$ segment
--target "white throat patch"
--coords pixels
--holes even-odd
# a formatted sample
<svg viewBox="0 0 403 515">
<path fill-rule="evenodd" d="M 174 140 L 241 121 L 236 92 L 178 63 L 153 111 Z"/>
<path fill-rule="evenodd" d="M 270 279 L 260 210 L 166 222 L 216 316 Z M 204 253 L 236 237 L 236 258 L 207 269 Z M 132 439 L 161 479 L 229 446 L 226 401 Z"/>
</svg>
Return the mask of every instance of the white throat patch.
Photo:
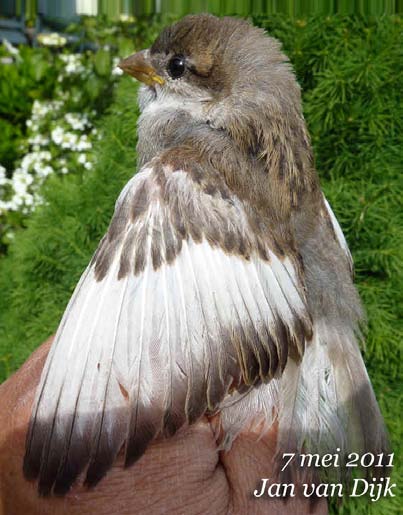
<svg viewBox="0 0 403 515">
<path fill-rule="evenodd" d="M 160 115 L 165 114 L 169 111 L 175 113 L 179 111 L 185 111 L 197 120 L 207 120 L 207 113 L 206 109 L 211 99 L 210 97 L 192 96 L 183 96 L 171 91 L 166 91 L 165 87 L 157 85 L 155 92 L 148 87 L 142 86 L 139 91 L 139 95 L 138 99 L 142 118 L 153 117 L 158 113 Z"/>
</svg>

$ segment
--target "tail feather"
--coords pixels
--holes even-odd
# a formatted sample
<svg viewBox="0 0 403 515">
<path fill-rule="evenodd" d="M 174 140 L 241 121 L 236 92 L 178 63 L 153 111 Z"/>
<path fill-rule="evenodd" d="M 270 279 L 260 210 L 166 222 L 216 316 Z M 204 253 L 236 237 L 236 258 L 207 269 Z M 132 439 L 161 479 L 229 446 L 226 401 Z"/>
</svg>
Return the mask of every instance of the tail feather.
<svg viewBox="0 0 403 515">
<path fill-rule="evenodd" d="M 222 439 L 223 445 L 227 450 L 240 432 L 250 430 L 251 425 L 261 428 L 261 432 L 267 431 L 274 423 L 278 423 L 277 445 L 279 464 L 284 453 L 317 453 L 321 455 L 338 453 L 341 467 L 323 469 L 324 475 L 343 480 L 348 479 L 348 470 L 343 466 L 348 455 L 353 452 L 360 454 L 368 452 L 375 454 L 388 453 L 388 440 L 383 420 L 358 345 L 356 336 L 350 328 L 332 324 L 323 319 L 314 323 L 313 338 L 307 345 L 303 360 L 298 364 L 290 358 L 280 379 L 276 379 L 268 384 L 262 384 L 245 395 L 238 394 L 226 400 L 222 405 L 220 428 L 223 434 Z"/>
</svg>

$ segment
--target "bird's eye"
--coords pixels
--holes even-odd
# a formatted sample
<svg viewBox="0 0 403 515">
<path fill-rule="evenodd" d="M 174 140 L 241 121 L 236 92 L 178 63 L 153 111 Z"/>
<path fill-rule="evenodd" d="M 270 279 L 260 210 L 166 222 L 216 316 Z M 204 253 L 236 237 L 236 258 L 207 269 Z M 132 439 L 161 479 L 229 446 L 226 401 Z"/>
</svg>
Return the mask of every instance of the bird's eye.
<svg viewBox="0 0 403 515">
<path fill-rule="evenodd" d="M 171 77 L 174 79 L 180 78 L 185 73 L 186 67 L 185 62 L 185 58 L 182 56 L 177 55 L 173 57 L 169 60 L 168 67 L 168 71 Z"/>
</svg>

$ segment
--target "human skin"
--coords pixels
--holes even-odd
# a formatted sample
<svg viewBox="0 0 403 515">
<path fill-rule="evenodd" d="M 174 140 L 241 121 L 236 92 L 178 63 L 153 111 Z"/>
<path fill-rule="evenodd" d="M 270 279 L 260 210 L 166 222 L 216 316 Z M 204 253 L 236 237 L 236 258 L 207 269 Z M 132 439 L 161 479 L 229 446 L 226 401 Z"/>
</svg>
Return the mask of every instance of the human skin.
<svg viewBox="0 0 403 515">
<path fill-rule="evenodd" d="M 146 515 L 170 514 L 179 515 L 209 514 L 214 515 L 279 515 L 291 513 L 323 515 L 327 513 L 327 504 L 324 500 L 313 505 L 307 500 L 296 497 L 287 500 L 264 497 L 258 499 L 253 496 L 253 491 L 261 486 L 261 478 L 269 478 L 275 482 L 273 469 L 270 464 L 275 448 L 275 430 L 258 441 L 253 433 L 243 433 L 237 439 L 229 452 L 218 452 L 212 421 L 205 418 L 194 425 L 182 430 L 174 438 L 154 442 L 135 465 L 127 469 L 123 468 L 123 458 L 119 457 L 105 478 L 94 488 L 90 490 L 80 485 L 75 486 L 65 497 L 38 497 L 36 484 L 24 479 L 22 469 L 26 434 L 36 388 L 51 343 L 52 337 L 31 355 L 25 364 L 0 387 L 0 515 L 85 515 L 89 514 Z"/>
</svg>

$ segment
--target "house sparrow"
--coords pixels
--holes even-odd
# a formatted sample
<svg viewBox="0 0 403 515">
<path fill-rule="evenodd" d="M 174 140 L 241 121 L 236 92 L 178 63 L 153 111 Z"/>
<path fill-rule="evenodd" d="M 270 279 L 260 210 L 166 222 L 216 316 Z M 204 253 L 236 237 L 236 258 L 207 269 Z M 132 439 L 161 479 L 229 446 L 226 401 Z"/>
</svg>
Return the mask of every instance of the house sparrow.
<svg viewBox="0 0 403 515">
<path fill-rule="evenodd" d="M 163 31 L 151 47 L 122 61 L 121 68 L 144 83 L 139 93 L 138 150 L 139 170 L 119 195 L 111 224 L 77 286 L 61 322 L 41 378 L 27 436 L 24 470 L 27 479 L 38 479 L 40 494 L 65 494 L 80 473 L 85 472 L 85 483 L 93 487 L 105 474 L 123 448 L 126 466 L 136 461 L 155 438 L 171 436 L 185 424 L 192 424 L 205 414 L 217 416 L 221 447 L 227 450 L 240 431 L 254 426 L 262 432 L 277 423 L 279 460 L 284 452 L 366 452 L 380 453 L 386 449 L 385 427 L 356 341 L 363 312 L 352 279 L 352 260 L 343 233 L 320 188 L 301 106 L 300 90 L 290 65 L 278 42 L 244 20 L 201 15 L 187 17 Z"/>
</svg>

